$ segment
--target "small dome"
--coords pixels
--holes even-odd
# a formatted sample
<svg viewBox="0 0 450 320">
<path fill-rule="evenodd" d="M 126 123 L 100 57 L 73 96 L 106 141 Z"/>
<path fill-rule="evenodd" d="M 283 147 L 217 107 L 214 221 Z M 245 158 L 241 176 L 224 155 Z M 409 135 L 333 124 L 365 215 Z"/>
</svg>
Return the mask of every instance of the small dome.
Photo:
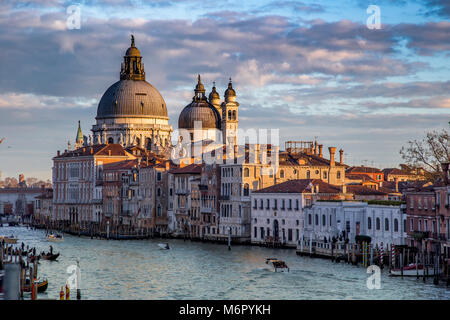
<svg viewBox="0 0 450 320">
<path fill-rule="evenodd" d="M 141 55 L 139 50 L 135 47 L 129 47 L 127 50 L 125 55 L 128 56 L 138 56 L 140 57 Z"/>
<path fill-rule="evenodd" d="M 232 86 L 231 77 L 229 81 L 228 87 L 225 92 L 224 95 L 227 96 L 236 96 L 236 93 Z"/>
<path fill-rule="evenodd" d="M 216 90 L 215 83 L 210 94 L 209 95 L 209 101 L 211 102 L 213 100 L 220 100 L 220 96 L 218 92 Z"/>
<path fill-rule="evenodd" d="M 131 35 L 131 45 L 127 50 L 125 56 L 136 56 L 140 57 L 141 56 L 140 52 L 135 46 L 135 42 L 134 35 Z"/>
<path fill-rule="evenodd" d="M 158 90 L 149 83 L 145 81 L 125 80 L 120 80 L 109 87 L 100 100 L 97 111 L 97 118 L 103 118 L 129 116 L 147 117 L 156 118 L 168 119 L 167 108 L 164 100 Z"/>
<path fill-rule="evenodd" d="M 178 121 L 178 129 L 194 129 L 195 121 L 202 121 L 202 129 L 220 129 L 220 125 L 221 121 L 220 115 L 216 108 L 205 100 L 200 101 L 194 101 L 190 104 L 185 107 L 180 114 Z"/>
<path fill-rule="evenodd" d="M 195 94 L 191 103 L 184 108 L 180 114 L 178 122 L 178 128 L 183 129 L 194 129 L 195 121 L 202 121 L 202 129 L 220 129 L 221 120 L 220 115 L 216 108 L 211 104 L 206 99 L 204 87 L 201 81 L 200 75 L 198 75 L 198 82 L 195 89 Z"/>
</svg>

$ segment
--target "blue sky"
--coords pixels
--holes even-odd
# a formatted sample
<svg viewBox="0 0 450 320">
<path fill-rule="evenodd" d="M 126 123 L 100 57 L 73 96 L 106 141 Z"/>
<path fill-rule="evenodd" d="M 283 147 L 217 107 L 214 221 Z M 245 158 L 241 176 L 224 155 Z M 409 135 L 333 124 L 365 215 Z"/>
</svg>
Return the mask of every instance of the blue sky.
<svg viewBox="0 0 450 320">
<path fill-rule="evenodd" d="M 441 0 L 260 1 L 219 1 L 177 0 L 170 1 L 112 0 L 71 1 L 55 0 L 4 0 L 0 4 L 0 137 L 6 138 L 0 146 L 0 169 L 3 177 L 21 174 L 51 179 L 51 157 L 67 147 L 67 141 L 75 138 L 77 123 L 80 119 L 85 135 L 94 123 L 98 101 L 109 86 L 118 80 L 122 57 L 129 44 L 130 33 L 134 33 L 137 45 L 143 56 L 148 81 L 160 91 L 167 103 L 171 123 L 176 129 L 179 112 L 191 101 L 197 73 L 201 74 L 208 91 L 214 80 L 222 97 L 228 78 L 232 76 L 240 104 L 240 128 L 279 128 L 282 140 L 312 140 L 316 137 L 325 145 L 344 149 L 346 163 L 392 167 L 402 162 L 398 151 L 408 140 L 420 138 L 425 131 L 446 128 L 450 117 L 450 72 L 448 63 L 450 51 L 450 2 Z M 382 27 L 379 31 L 366 28 L 367 7 L 372 4 L 380 6 Z M 73 4 L 81 5 L 81 29 L 67 30 L 67 7 Z"/>
</svg>

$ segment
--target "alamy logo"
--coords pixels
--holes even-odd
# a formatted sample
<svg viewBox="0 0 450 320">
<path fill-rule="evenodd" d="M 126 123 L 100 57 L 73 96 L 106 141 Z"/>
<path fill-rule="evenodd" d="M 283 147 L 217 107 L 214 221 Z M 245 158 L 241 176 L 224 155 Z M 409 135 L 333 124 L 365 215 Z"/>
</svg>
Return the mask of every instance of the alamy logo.
<svg viewBox="0 0 450 320">
<path fill-rule="evenodd" d="M 71 275 L 67 278 L 66 282 L 71 290 L 75 290 L 79 288 L 80 288 L 80 281 L 81 277 L 80 268 L 77 266 L 79 265 L 71 265 L 67 267 L 66 272 L 67 273 Z"/>
<path fill-rule="evenodd" d="M 80 29 L 81 25 L 81 6 L 79 5 L 69 5 L 71 6 L 67 7 L 66 13 L 69 15 L 66 21 L 66 25 L 68 30 Z"/>
<path fill-rule="evenodd" d="M 369 276 L 369 277 L 366 282 L 367 288 L 370 290 L 377 289 L 381 289 L 381 270 L 378 266 L 374 265 L 370 265 L 367 269 L 367 273 L 371 273 L 373 275 Z"/>
<path fill-rule="evenodd" d="M 372 30 L 373 29 L 381 29 L 381 20 L 380 7 L 376 5 L 368 5 L 370 6 L 366 9 L 367 14 L 371 14 L 367 19 L 366 24 L 367 28 Z"/>
</svg>

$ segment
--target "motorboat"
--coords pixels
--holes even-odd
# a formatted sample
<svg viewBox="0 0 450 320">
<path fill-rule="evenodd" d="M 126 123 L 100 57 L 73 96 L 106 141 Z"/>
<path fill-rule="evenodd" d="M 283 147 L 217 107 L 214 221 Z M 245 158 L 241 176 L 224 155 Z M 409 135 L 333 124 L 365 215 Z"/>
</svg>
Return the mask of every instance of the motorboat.
<svg viewBox="0 0 450 320">
<path fill-rule="evenodd" d="M 169 244 L 167 243 L 159 243 L 158 246 L 159 246 L 161 250 L 166 250 L 170 249 Z"/>
<path fill-rule="evenodd" d="M 47 240 L 53 242 L 60 242 L 64 241 L 64 237 L 62 235 L 58 234 L 50 234 L 47 236 Z"/>
<path fill-rule="evenodd" d="M 270 267 L 271 271 L 278 272 L 289 272 L 289 269 L 285 262 L 276 258 L 267 258 L 266 260 L 266 264 Z"/>
<path fill-rule="evenodd" d="M 416 268 L 416 264 L 412 263 L 407 266 L 403 267 L 403 276 L 410 277 L 415 277 L 418 275 L 419 277 L 428 276 L 433 276 L 435 275 L 435 271 L 433 267 L 431 267 L 425 268 L 422 264 L 418 264 Z M 397 269 L 392 269 L 390 272 L 390 276 L 402 276 L 402 272 L 401 268 L 395 268 Z"/>
</svg>

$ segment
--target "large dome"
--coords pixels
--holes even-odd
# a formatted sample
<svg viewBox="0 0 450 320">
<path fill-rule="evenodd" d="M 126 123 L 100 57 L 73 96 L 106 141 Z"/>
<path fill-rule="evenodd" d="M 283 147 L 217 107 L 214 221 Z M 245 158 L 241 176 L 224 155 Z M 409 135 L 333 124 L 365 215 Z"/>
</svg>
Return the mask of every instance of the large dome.
<svg viewBox="0 0 450 320">
<path fill-rule="evenodd" d="M 178 123 L 178 127 L 184 129 L 194 129 L 195 121 L 202 121 L 202 129 L 220 129 L 221 119 L 219 113 L 215 107 L 203 99 L 202 101 L 194 101 L 183 109 L 179 117 Z"/>
<path fill-rule="evenodd" d="M 148 82 L 140 80 L 120 80 L 109 87 L 100 100 L 97 111 L 97 118 L 124 117 L 134 117 L 155 118 L 168 119 L 167 108 L 164 100 L 159 91 Z"/>
</svg>

